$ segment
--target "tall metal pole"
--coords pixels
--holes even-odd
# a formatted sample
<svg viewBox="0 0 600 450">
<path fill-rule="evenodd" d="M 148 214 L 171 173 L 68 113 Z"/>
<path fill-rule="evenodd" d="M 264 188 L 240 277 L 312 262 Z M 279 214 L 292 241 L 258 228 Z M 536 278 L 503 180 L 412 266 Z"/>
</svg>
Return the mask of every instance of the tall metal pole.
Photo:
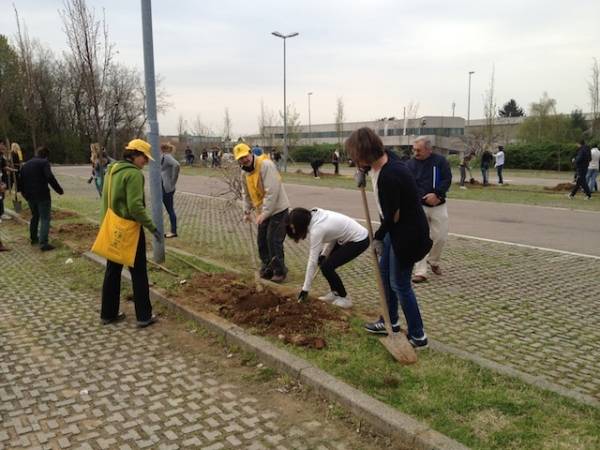
<svg viewBox="0 0 600 450">
<path fill-rule="evenodd" d="M 284 172 L 287 171 L 288 149 L 287 121 L 287 111 L 286 88 L 286 39 L 297 36 L 299 33 L 295 32 L 287 35 L 283 35 L 283 34 L 276 31 L 271 33 L 273 35 L 282 39 L 283 39 L 284 61 L 284 66 L 283 64 L 284 72 L 284 133 L 284 151 L 283 160 Z"/>
<path fill-rule="evenodd" d="M 311 127 L 311 102 L 310 104 L 311 97 L 313 93 L 311 92 L 310 92 L 307 94 L 308 98 L 308 110 L 309 130 L 309 139 L 311 146 L 313 143 Z"/>
<path fill-rule="evenodd" d="M 287 114 L 286 91 L 286 36 L 283 39 L 283 59 L 284 65 L 283 63 L 284 74 L 283 72 L 284 78 L 284 165 L 284 172 L 287 172 L 288 150 L 288 146 L 287 123 Z"/>
<path fill-rule="evenodd" d="M 468 94 L 468 105 L 467 122 L 467 126 L 471 125 L 470 124 L 470 110 L 471 90 L 471 76 L 476 72 L 472 71 L 469 71 Z"/>
<path fill-rule="evenodd" d="M 155 77 L 154 66 L 151 0 L 141 0 L 143 37 L 143 45 L 145 76 L 146 106 L 148 115 L 149 131 L 148 135 L 149 141 L 152 147 L 152 154 L 155 161 L 150 161 L 150 189 L 153 221 L 157 228 L 160 235 L 164 235 L 162 204 L 162 192 L 160 168 L 159 131 L 157 117 Z M 164 261 L 165 257 L 164 241 L 153 238 L 153 257 L 155 262 L 159 263 Z"/>
</svg>

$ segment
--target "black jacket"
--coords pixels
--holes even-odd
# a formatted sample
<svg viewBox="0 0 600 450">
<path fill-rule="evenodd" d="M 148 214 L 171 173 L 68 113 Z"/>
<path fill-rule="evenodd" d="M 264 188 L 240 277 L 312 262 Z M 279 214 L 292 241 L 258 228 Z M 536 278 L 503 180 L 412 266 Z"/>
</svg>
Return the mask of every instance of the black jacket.
<svg viewBox="0 0 600 450">
<path fill-rule="evenodd" d="M 590 148 L 585 145 L 579 146 L 579 148 L 575 157 L 575 165 L 577 169 L 581 171 L 585 170 L 587 171 L 589 164 L 591 160 L 591 152 Z"/>
<path fill-rule="evenodd" d="M 493 156 L 488 150 L 484 151 L 481 157 L 481 168 L 488 169 L 492 163 L 493 159 Z"/>
<path fill-rule="evenodd" d="M 23 188 L 23 195 L 26 200 L 31 201 L 35 201 L 50 200 L 50 191 L 48 185 L 50 185 L 58 194 L 62 195 L 64 191 L 52 173 L 49 162 L 46 158 L 34 157 L 28 161 L 22 166 L 21 173 Z"/>
<path fill-rule="evenodd" d="M 446 194 L 451 185 L 452 177 L 450 166 L 446 158 L 440 155 L 432 153 L 430 157 L 424 160 L 411 159 L 406 163 L 408 168 L 412 173 L 415 179 L 420 199 L 424 206 L 431 206 L 424 203 L 422 197 L 429 193 L 435 193 L 441 201 L 440 205 L 446 202 Z"/>
<path fill-rule="evenodd" d="M 388 152 L 388 162 L 381 168 L 377 182 L 378 196 L 383 215 L 380 227 L 375 234 L 374 239 L 382 240 L 389 232 L 395 254 L 400 267 L 408 267 L 421 260 L 431 249 L 432 242 L 429 236 L 429 226 L 421 204 L 421 199 L 414 179 L 404 162 L 400 161 L 397 157 Z"/>
</svg>

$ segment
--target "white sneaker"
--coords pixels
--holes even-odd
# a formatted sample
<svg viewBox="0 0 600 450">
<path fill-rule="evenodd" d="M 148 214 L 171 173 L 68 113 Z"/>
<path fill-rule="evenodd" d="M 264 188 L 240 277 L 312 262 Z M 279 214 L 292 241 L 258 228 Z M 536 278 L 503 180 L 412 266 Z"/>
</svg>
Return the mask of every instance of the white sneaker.
<svg viewBox="0 0 600 450">
<path fill-rule="evenodd" d="M 324 301 L 328 303 L 332 303 L 337 297 L 338 299 L 337 293 L 333 291 L 330 291 L 330 292 L 323 296 L 318 297 L 319 300 Z"/>
<path fill-rule="evenodd" d="M 464 186 L 460 186 L 460 189 L 462 189 L 466 190 L 467 188 Z"/>
<path fill-rule="evenodd" d="M 348 297 L 340 297 L 338 296 L 333 302 L 332 304 L 341 308 L 347 309 L 352 307 L 352 303 L 351 299 L 347 296 Z"/>
<path fill-rule="evenodd" d="M 12 216 L 5 214 L 0 217 L 3 220 L 11 220 L 12 218 Z"/>
</svg>

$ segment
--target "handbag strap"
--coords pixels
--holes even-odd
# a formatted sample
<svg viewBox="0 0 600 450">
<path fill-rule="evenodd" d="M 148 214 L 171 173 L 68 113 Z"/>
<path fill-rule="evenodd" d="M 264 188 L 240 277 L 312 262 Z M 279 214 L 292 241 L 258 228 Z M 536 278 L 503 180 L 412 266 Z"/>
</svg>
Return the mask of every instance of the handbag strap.
<svg viewBox="0 0 600 450">
<path fill-rule="evenodd" d="M 107 190 L 108 198 L 107 205 L 108 209 L 112 209 L 111 200 L 112 202 L 111 193 L 111 184 L 113 173 L 117 167 L 118 163 L 115 163 L 111 169 L 108 179 L 108 186 Z"/>
</svg>

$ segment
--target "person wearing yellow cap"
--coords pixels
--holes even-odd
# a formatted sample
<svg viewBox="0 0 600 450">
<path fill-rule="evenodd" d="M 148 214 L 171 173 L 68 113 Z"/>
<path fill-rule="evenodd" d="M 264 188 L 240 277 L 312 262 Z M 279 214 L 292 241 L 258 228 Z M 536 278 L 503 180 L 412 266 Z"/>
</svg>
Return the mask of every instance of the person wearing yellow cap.
<svg viewBox="0 0 600 450">
<path fill-rule="evenodd" d="M 274 163 L 265 154 L 258 156 L 254 155 L 250 147 L 243 142 L 236 145 L 233 150 L 234 156 L 241 168 L 243 181 L 242 186 L 244 209 L 244 221 L 250 221 L 252 210 L 256 213 L 256 223 L 258 227 L 257 240 L 258 249 L 261 262 L 260 274 L 262 278 L 277 282 L 285 281 L 287 270 L 285 265 L 283 244 L 286 234 L 286 224 L 288 216 L 289 201 L 281 181 L 281 177 Z"/>
<path fill-rule="evenodd" d="M 125 148 L 122 160 L 113 163 L 108 166 L 106 178 L 103 186 L 102 205 L 102 222 L 109 206 L 120 217 L 140 223 L 143 227 L 140 231 L 136 253 L 133 267 L 129 267 L 132 281 L 136 316 L 138 327 L 146 327 L 156 322 L 156 317 L 152 313 L 152 307 L 150 302 L 146 254 L 146 242 L 143 228 L 147 228 L 158 240 L 162 240 L 162 236 L 149 216 L 145 206 L 143 168 L 152 158 L 150 144 L 140 139 L 133 139 Z M 119 313 L 121 272 L 123 265 L 107 260 L 106 268 L 102 291 L 101 319 L 104 325 L 121 321 L 126 317 L 123 313 Z"/>
</svg>

